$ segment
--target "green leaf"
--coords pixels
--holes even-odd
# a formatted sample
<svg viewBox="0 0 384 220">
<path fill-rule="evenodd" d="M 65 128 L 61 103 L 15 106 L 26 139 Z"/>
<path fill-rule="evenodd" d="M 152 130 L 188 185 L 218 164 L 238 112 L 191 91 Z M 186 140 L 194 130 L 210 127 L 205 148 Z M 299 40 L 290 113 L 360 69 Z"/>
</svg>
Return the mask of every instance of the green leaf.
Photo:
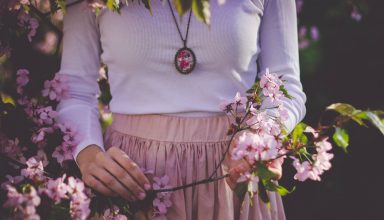
<svg viewBox="0 0 384 220">
<path fill-rule="evenodd" d="M 326 108 L 328 110 L 333 110 L 343 115 L 349 116 L 353 115 L 356 110 L 352 105 L 344 103 L 336 103 L 331 105 Z"/>
<path fill-rule="evenodd" d="M 192 0 L 173 0 L 173 3 L 180 17 L 184 15 L 190 8 L 191 10 L 192 4 Z"/>
<path fill-rule="evenodd" d="M 151 0 L 142 0 L 142 1 L 147 9 L 150 11 L 150 15 L 152 16 L 153 15 L 151 5 Z"/>
<path fill-rule="evenodd" d="M 238 183 L 236 186 L 235 190 L 234 190 L 240 201 L 243 201 L 244 197 L 248 190 L 248 182 L 241 182 L 243 183 Z"/>
<path fill-rule="evenodd" d="M 285 87 L 283 86 L 285 85 L 281 85 L 279 89 L 282 93 L 283 91 L 284 96 L 289 99 L 293 99 L 294 98 L 290 95 L 289 94 Z"/>
<path fill-rule="evenodd" d="M 192 9 L 197 19 L 205 23 L 205 24 L 209 24 L 210 22 L 210 7 L 209 0 L 192 0 Z"/>
<path fill-rule="evenodd" d="M 344 116 L 348 117 L 358 123 L 359 125 L 366 126 L 361 117 L 361 115 L 362 111 L 355 108 L 352 105 L 344 103 L 336 103 L 331 105 L 326 108 L 328 110 L 333 110 Z"/>
<path fill-rule="evenodd" d="M 256 166 L 256 171 L 252 174 L 259 176 L 260 179 L 265 180 L 269 180 L 275 177 L 275 174 L 269 170 L 265 164 L 259 162 Z"/>
<path fill-rule="evenodd" d="M 349 136 L 345 129 L 338 127 L 336 127 L 335 132 L 333 135 L 333 138 L 334 142 L 346 152 L 349 144 Z"/>
<path fill-rule="evenodd" d="M 380 130 L 380 131 L 384 136 L 384 124 L 383 120 L 380 119 L 378 115 L 373 112 L 369 111 L 366 111 L 366 116 L 369 121 L 376 127 Z"/>
<path fill-rule="evenodd" d="M 265 187 L 262 181 L 259 181 L 258 194 L 262 201 L 268 205 L 266 206 L 270 205 L 270 201 Z"/>
<path fill-rule="evenodd" d="M 274 191 L 278 193 L 279 195 L 284 196 L 291 193 L 295 190 L 295 188 L 294 186 L 292 190 L 288 190 L 288 189 L 280 185 L 275 184 L 273 181 L 269 180 L 270 181 L 266 181 L 262 183 L 264 184 L 266 189 L 269 191 Z"/>
<path fill-rule="evenodd" d="M 307 137 L 304 133 L 304 131 L 307 126 L 305 123 L 299 123 L 294 129 L 291 135 L 292 135 L 292 139 L 293 145 L 296 145 L 298 143 L 306 144 L 308 142 L 308 138 Z"/>
</svg>

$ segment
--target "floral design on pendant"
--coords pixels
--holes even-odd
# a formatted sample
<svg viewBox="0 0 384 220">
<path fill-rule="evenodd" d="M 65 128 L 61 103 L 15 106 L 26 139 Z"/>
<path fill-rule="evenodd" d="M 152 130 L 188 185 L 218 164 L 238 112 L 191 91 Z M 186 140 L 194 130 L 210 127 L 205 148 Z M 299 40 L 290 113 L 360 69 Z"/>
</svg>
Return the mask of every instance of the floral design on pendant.
<svg viewBox="0 0 384 220">
<path fill-rule="evenodd" d="M 192 72 L 196 64 L 196 58 L 194 53 L 190 48 L 184 47 L 180 49 L 179 49 L 176 54 L 175 57 L 175 65 L 177 70 L 182 74 L 188 74 Z"/>
</svg>

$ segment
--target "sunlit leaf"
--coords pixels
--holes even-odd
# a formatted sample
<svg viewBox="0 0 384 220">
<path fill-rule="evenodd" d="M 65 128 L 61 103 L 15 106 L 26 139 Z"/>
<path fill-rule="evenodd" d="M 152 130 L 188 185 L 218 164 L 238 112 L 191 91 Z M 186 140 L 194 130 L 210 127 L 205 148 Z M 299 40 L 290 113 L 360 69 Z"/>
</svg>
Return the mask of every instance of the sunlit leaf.
<svg viewBox="0 0 384 220">
<path fill-rule="evenodd" d="M 192 4 L 192 0 L 173 0 L 173 3 L 179 15 L 180 16 L 184 15 L 190 8 L 191 10 Z"/>
<path fill-rule="evenodd" d="M 298 143 L 306 144 L 308 142 L 308 138 L 307 137 L 304 133 L 304 131 L 307 126 L 305 123 L 299 123 L 294 129 L 291 135 L 292 135 L 292 139 L 293 145 L 296 145 Z"/>
<path fill-rule="evenodd" d="M 328 110 L 333 110 L 337 112 L 342 115 L 348 116 L 352 116 L 355 112 L 356 110 L 352 105 L 344 103 L 336 103 L 331 105 L 326 108 Z"/>
<path fill-rule="evenodd" d="M 333 135 L 333 139 L 337 146 L 341 147 L 344 151 L 347 151 L 347 148 L 349 144 L 349 136 L 345 129 L 338 127 L 337 126 Z"/>
<path fill-rule="evenodd" d="M 210 22 L 210 9 L 209 0 L 192 0 L 192 9 L 197 19 L 205 23 L 205 24 L 209 24 Z"/>
<path fill-rule="evenodd" d="M 371 111 L 365 111 L 358 114 L 358 118 L 359 117 L 366 120 L 370 121 L 375 127 L 379 129 L 382 134 L 384 134 L 384 123 L 382 118 L 381 120 L 379 116 L 383 115 L 382 114 L 380 111 L 375 111 L 377 112 Z"/>
</svg>

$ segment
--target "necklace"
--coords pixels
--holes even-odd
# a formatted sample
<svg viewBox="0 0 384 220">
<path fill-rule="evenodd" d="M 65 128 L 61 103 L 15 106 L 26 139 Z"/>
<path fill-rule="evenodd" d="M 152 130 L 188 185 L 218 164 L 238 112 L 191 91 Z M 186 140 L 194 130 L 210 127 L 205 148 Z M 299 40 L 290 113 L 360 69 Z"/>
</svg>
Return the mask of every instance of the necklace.
<svg viewBox="0 0 384 220">
<path fill-rule="evenodd" d="M 170 0 L 168 0 L 168 4 L 172 13 L 173 18 L 174 22 L 175 23 L 180 37 L 183 43 L 183 47 L 178 50 L 175 55 L 174 62 L 175 66 L 179 73 L 184 74 L 188 74 L 192 72 L 196 64 L 196 57 L 194 53 L 191 49 L 187 47 L 187 43 L 188 37 L 191 18 L 192 12 L 192 10 L 190 11 L 188 21 L 187 29 L 185 38 L 183 38 L 179 25 L 177 24 L 176 17 L 174 13 L 171 5 Z"/>
</svg>

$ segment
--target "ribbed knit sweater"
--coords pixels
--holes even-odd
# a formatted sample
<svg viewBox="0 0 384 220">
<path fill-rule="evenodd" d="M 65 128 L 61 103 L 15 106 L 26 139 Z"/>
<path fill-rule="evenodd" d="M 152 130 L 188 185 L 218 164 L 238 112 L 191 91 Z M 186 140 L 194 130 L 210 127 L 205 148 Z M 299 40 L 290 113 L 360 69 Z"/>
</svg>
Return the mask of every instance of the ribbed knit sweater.
<svg viewBox="0 0 384 220">
<path fill-rule="evenodd" d="M 302 90 L 299 73 L 297 26 L 295 0 L 227 0 L 225 4 L 219 6 L 216 0 L 211 0 L 211 23 L 209 27 L 192 16 L 187 45 L 196 55 L 197 63 L 193 72 L 188 75 L 179 74 L 174 65 L 174 57 L 177 50 L 183 46 L 169 7 L 165 1 L 155 0 L 152 3 L 153 16 L 138 0 L 122 8 L 120 14 L 104 9 L 97 15 L 88 8 L 85 2 L 69 7 L 64 17 L 64 31 L 62 60 L 59 74 L 66 75 L 69 88 L 68 97 L 58 104 L 58 121 L 69 122 L 76 125 L 78 146 L 73 154 L 75 158 L 82 149 L 93 143 L 104 148 L 97 104 L 99 68 L 101 61 L 108 66 L 109 80 L 112 97 L 109 108 L 113 112 L 131 114 L 173 114 L 189 117 L 197 117 L 220 113 L 219 103 L 225 100 L 232 99 L 237 92 L 243 94 L 266 69 L 283 76 L 288 91 L 295 99 L 284 101 L 284 106 L 288 109 L 289 117 L 285 124 L 289 131 L 304 117 L 306 97 Z M 188 15 L 177 20 L 185 37 Z"/>
</svg>

